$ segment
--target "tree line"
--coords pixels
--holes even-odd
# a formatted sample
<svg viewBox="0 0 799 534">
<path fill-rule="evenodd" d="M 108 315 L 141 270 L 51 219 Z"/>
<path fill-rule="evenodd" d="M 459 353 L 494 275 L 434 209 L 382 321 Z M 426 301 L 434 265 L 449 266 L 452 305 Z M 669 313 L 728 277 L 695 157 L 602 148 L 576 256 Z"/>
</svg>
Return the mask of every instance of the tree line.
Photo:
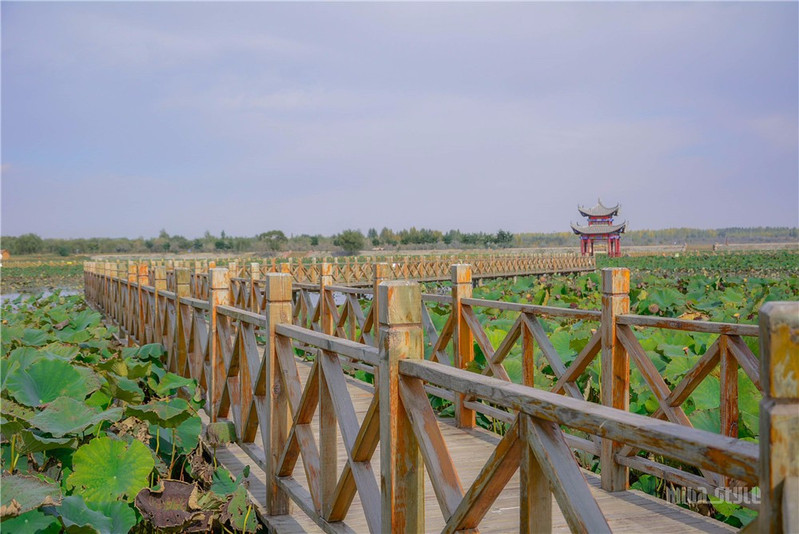
<svg viewBox="0 0 799 534">
<path fill-rule="evenodd" d="M 146 254 L 208 252 L 247 252 L 268 255 L 285 250 L 300 251 L 337 251 L 352 253 L 368 249 L 389 250 L 416 249 L 538 247 L 578 246 L 577 236 L 570 232 L 546 233 L 514 233 L 501 229 L 494 233 L 479 232 L 471 233 L 453 229 L 446 232 L 432 229 L 411 227 L 397 231 L 385 227 L 380 230 L 370 228 L 364 233 L 359 229 L 349 229 L 332 236 L 302 234 L 287 236 L 282 230 L 270 230 L 251 236 L 228 236 L 224 230 L 218 236 L 206 231 L 202 237 L 190 238 L 179 235 L 171 235 L 165 230 L 161 230 L 156 238 L 109 238 L 105 237 L 69 239 L 44 238 L 32 233 L 16 236 L 2 236 L 0 246 L 13 254 L 54 254 L 64 256 L 76 254 L 131 253 Z M 622 236 L 623 245 L 651 245 L 779 242 L 796 241 L 799 236 L 799 229 L 787 227 L 756 227 L 750 228 L 695 229 L 689 228 L 629 231 Z"/>
</svg>

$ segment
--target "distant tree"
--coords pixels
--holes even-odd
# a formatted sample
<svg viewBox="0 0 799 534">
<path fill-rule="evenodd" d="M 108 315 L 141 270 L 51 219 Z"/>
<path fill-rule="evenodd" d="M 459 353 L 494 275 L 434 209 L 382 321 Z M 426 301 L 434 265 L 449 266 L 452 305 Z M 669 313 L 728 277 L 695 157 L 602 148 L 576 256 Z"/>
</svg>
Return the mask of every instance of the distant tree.
<svg viewBox="0 0 799 534">
<path fill-rule="evenodd" d="M 313 235 L 315 236 L 311 236 L 310 241 L 311 246 L 318 246 L 319 244 L 319 236 L 317 235 Z"/>
<path fill-rule="evenodd" d="M 17 254 L 34 254 L 40 252 L 43 247 L 43 241 L 41 237 L 33 233 L 30 233 L 19 236 L 16 240 L 15 245 Z"/>
<path fill-rule="evenodd" d="M 281 249 L 282 245 L 286 243 L 288 240 L 284 233 L 279 230 L 274 230 L 265 232 L 258 235 L 257 238 L 260 241 L 265 242 L 270 250 L 277 251 Z"/>
<path fill-rule="evenodd" d="M 360 251 L 364 247 L 365 241 L 364 235 L 362 234 L 360 230 L 353 230 L 349 229 L 343 231 L 334 238 L 333 244 L 340 247 L 349 254 L 354 254 Z"/>
<path fill-rule="evenodd" d="M 191 245 L 190 241 L 184 237 L 179 235 L 175 235 L 170 237 L 171 247 L 172 250 L 187 250 Z"/>
<path fill-rule="evenodd" d="M 214 246 L 216 250 L 227 250 L 233 247 L 226 240 L 222 238 L 221 238 L 219 239 L 218 239 L 214 242 Z"/>
<path fill-rule="evenodd" d="M 497 233 L 496 238 L 496 242 L 498 246 L 503 247 L 509 247 L 513 244 L 513 240 L 514 236 L 511 232 L 500 229 Z"/>
<path fill-rule="evenodd" d="M 392 246 L 397 245 L 398 239 L 395 233 L 390 229 L 384 227 L 381 231 L 379 237 L 380 240 L 383 244 Z"/>
<path fill-rule="evenodd" d="M 144 244 L 148 251 L 149 249 L 150 251 L 154 249 L 155 244 L 154 240 L 150 239 L 147 239 L 144 243 Z"/>
</svg>

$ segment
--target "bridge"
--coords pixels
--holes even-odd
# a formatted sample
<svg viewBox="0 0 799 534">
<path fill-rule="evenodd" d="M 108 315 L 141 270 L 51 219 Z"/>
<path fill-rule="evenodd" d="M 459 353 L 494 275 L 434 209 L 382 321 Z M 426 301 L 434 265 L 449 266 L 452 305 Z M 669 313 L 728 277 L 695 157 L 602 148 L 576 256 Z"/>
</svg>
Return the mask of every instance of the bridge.
<svg viewBox="0 0 799 534">
<path fill-rule="evenodd" d="M 472 298 L 471 267 L 461 264 L 450 266 L 451 295 L 422 294 L 416 281 L 387 280 L 390 266 L 376 263 L 371 288 L 334 284 L 332 264 L 320 264 L 317 283 L 296 283 L 290 273 L 266 273 L 260 278 L 231 276 L 232 269 L 214 268 L 195 276 L 186 268 L 140 265 L 124 276 L 110 264 L 86 264 L 86 298 L 119 325 L 124 340 L 130 344 L 162 343 L 169 370 L 196 379 L 206 395 L 206 421 L 230 421 L 238 439 L 216 453 L 234 473 L 248 463 L 259 468 L 250 489 L 262 520 L 278 532 L 513 531 L 642 532 L 731 531 L 728 525 L 629 488 L 630 471 L 652 475 L 677 488 L 687 488 L 711 495 L 732 491 L 759 516 L 743 530 L 754 532 L 799 532 L 799 303 L 768 303 L 760 309 L 760 326 L 641 316 L 629 313 L 629 272 L 625 269 L 602 270 L 602 309 L 590 310 L 537 306 Z M 675 386 L 666 383 L 640 342 L 645 333 L 661 328 L 713 335 L 707 349 Z M 720 433 L 693 428 L 682 405 L 712 372 L 720 378 Z M 547 335 L 545 320 L 595 322 L 594 334 L 568 365 Z M 751 381 L 760 393 L 760 443 L 737 439 L 739 375 Z M 629 412 L 631 363 L 642 375 L 659 407 L 650 417 Z M 505 338 L 491 341 L 477 311 L 482 308 L 500 310 L 516 317 Z M 601 367 L 600 399 L 586 399 L 579 382 L 596 359 Z M 535 347 L 557 378 L 548 391 L 536 387 Z M 516 345 L 521 345 L 522 384 L 512 383 L 503 362 Z M 431 317 L 431 309 L 446 310 L 447 320 L 438 328 Z M 481 373 L 475 365 L 475 344 L 486 360 Z M 477 427 L 477 417 L 493 422 L 495 433 Z M 760 358 L 749 348 L 746 338 L 759 338 Z M 452 417 L 442 418 L 436 409 L 448 404 Z M 598 475 L 585 467 L 598 466 Z"/>
</svg>

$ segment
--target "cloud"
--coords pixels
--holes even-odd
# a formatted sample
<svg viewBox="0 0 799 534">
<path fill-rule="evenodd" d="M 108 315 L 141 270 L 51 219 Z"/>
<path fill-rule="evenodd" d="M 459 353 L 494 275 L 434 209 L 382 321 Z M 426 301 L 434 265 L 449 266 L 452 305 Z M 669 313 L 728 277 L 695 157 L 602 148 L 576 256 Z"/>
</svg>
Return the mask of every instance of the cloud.
<svg viewBox="0 0 799 534">
<path fill-rule="evenodd" d="M 796 4 L 714 3 L 602 3 L 444 4 L 132 3 L 38 4 L 3 3 L 3 155 L 15 168 L 3 181 L 3 230 L 76 233 L 146 234 L 148 227 L 197 236 L 206 229 L 244 235 L 279 227 L 288 232 L 333 233 L 346 227 L 419 226 L 494 231 L 500 227 L 521 231 L 564 230 L 580 203 L 621 201 L 634 227 L 795 224 L 796 212 L 798 66 Z"/>
</svg>

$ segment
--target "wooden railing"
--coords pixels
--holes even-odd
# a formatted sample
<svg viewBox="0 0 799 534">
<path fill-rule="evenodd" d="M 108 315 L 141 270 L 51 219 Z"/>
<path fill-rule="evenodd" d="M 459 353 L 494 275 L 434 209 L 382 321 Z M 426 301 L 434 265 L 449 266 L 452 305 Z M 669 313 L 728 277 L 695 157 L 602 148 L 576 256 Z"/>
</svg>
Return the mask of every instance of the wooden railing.
<svg viewBox="0 0 799 534">
<path fill-rule="evenodd" d="M 292 501 L 322 526 L 344 521 L 355 493 L 361 498 L 370 532 L 420 531 L 424 522 L 422 473 L 430 477 L 448 532 L 476 528 L 501 488 L 521 467 L 521 531 L 546 530 L 551 520 L 550 490 L 574 531 L 608 531 L 607 522 L 592 495 L 571 451 L 576 448 L 599 456 L 602 488 L 619 492 L 628 488 L 629 468 L 711 493 L 721 487 L 760 487 L 758 530 L 764 532 L 795 531 L 799 453 L 799 303 L 768 303 L 760 311 L 760 326 L 658 318 L 629 314 L 629 272 L 625 269 L 603 269 L 601 310 L 581 310 L 473 299 L 469 265 L 451 265 L 451 295 L 422 295 L 416 282 L 382 281 L 388 266 L 373 265 L 374 288 L 333 285 L 329 266 L 321 265 L 318 284 L 293 284 L 289 273 L 270 273 L 236 291 L 226 268 L 212 268 L 205 279 L 207 299 L 192 298 L 190 271 L 175 268 L 170 292 L 165 268 L 129 267 L 126 276 L 88 266 L 85 283 L 87 298 L 110 315 L 131 343 L 163 343 L 169 370 L 196 379 L 207 396 L 206 409 L 212 419 L 229 418 L 234 423 L 241 445 L 267 473 L 267 508 L 273 516 L 287 513 Z M 456 425 L 474 427 L 476 412 L 508 423 L 505 434 L 472 486 L 464 489 L 425 392 L 454 402 Z M 671 388 L 657 371 L 635 333 L 655 328 L 702 332 L 718 336 L 679 383 Z M 721 435 L 693 428 L 681 405 L 716 366 L 720 366 Z M 541 318 L 597 322 L 597 330 L 568 367 L 548 337 Z M 762 394 L 760 444 L 737 439 L 738 366 Z M 375 395 L 362 423 L 358 423 L 344 380 L 347 368 L 362 369 L 375 375 Z M 660 406 L 651 417 L 629 413 L 630 360 L 647 383 Z M 518 314 L 506 337 L 493 345 L 474 310 L 484 306 Z M 601 363 L 601 397 L 589 403 L 577 381 L 597 356 Z M 533 353 L 536 344 L 557 378 L 550 391 L 535 389 Z M 516 342 L 522 347 L 522 384 L 512 384 L 502 363 Z M 313 357 L 312 371 L 303 388 L 294 354 L 297 347 Z M 340 478 L 336 464 L 336 426 L 340 429 L 348 459 Z M 444 326 L 437 331 L 427 308 L 433 305 L 451 309 Z M 470 372 L 475 343 L 486 357 L 483 373 Z M 744 336 L 760 336 L 760 362 L 743 341 Z M 302 456 L 308 491 L 293 476 L 298 457 Z M 318 448 L 309 423 L 318 409 L 321 421 Z M 380 445 L 380 485 L 369 462 Z M 698 469 L 702 475 L 674 467 L 680 464 Z M 262 448 L 251 446 L 260 433 Z"/>
<path fill-rule="evenodd" d="M 529 254 L 520 255 L 500 254 L 440 256 L 431 255 L 401 256 L 380 259 L 336 258 L 332 261 L 295 260 L 291 258 L 258 262 L 244 262 L 232 259 L 206 260 L 165 260 L 88 262 L 92 269 L 105 271 L 109 270 L 119 277 L 124 276 L 131 266 L 147 265 L 151 286 L 155 269 L 160 267 L 166 269 L 167 287 L 172 290 L 175 269 L 186 268 L 191 272 L 191 296 L 198 298 L 207 298 L 207 280 L 209 269 L 221 266 L 228 268 L 231 280 L 237 280 L 240 285 L 256 286 L 266 273 L 282 272 L 291 274 L 295 282 L 317 284 L 321 280 L 323 265 L 328 265 L 327 275 L 331 277 L 333 283 L 351 286 L 373 285 L 374 279 L 374 264 L 387 264 L 383 279 L 410 279 L 422 281 L 448 280 L 450 265 L 468 260 L 475 279 L 557 273 L 591 271 L 596 268 L 594 257 L 571 254 L 553 254 L 549 255 Z"/>
</svg>

